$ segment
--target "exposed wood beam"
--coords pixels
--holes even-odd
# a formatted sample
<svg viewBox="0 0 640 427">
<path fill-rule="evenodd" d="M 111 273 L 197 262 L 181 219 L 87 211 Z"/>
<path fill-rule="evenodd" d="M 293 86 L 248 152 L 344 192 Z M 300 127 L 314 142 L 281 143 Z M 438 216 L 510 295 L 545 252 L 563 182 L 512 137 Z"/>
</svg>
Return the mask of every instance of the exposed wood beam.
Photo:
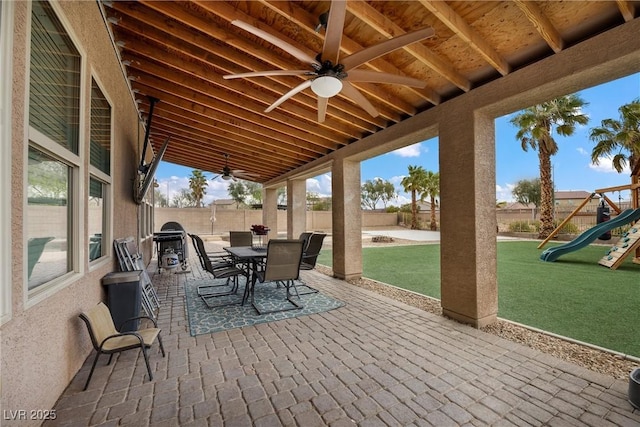
<svg viewBox="0 0 640 427">
<path fill-rule="evenodd" d="M 459 37 L 466 42 L 473 48 L 490 64 L 499 72 L 503 75 L 507 75 L 510 71 L 510 66 L 503 57 L 499 54 L 461 17 L 449 6 L 443 1 L 418 0 L 423 5 L 454 32 Z"/>
<path fill-rule="evenodd" d="M 564 47 L 564 42 L 560 34 L 547 17 L 535 2 L 526 0 L 514 0 L 514 2 L 522 11 L 544 39 L 554 51 L 556 53 L 560 52 Z"/>
<path fill-rule="evenodd" d="M 323 33 L 315 33 L 315 27 L 317 23 L 317 17 L 310 14 L 300 7 L 294 2 L 285 2 L 277 0 L 257 0 L 275 12 L 291 21 L 307 32 L 307 34 L 316 37 L 323 38 Z M 384 59 L 380 58 L 368 62 L 367 66 L 373 70 L 393 74 L 408 75 Z M 441 97 L 435 90 L 428 88 L 408 88 L 406 89 L 435 105 L 441 103 Z M 343 34 L 341 49 L 343 56 L 351 54 L 363 49 L 364 47 Z M 352 3 L 347 3 L 347 10 Z"/>
<path fill-rule="evenodd" d="M 129 43 L 123 49 L 122 58 L 132 63 L 136 62 L 141 66 L 145 63 L 149 68 L 154 66 L 146 58 L 150 57 L 162 63 L 163 67 L 172 69 L 173 71 L 187 74 L 196 81 L 205 81 L 213 84 L 224 90 L 230 90 L 241 96 L 246 96 L 260 103 L 263 109 L 273 101 L 273 95 L 267 94 L 260 90 L 247 91 L 247 83 L 238 81 L 226 81 L 219 75 L 211 64 L 200 62 L 196 57 L 194 61 L 183 56 L 183 52 L 178 52 L 170 50 L 164 50 L 158 46 L 154 46 L 152 40 Z M 350 126 L 341 121 L 332 121 L 330 126 L 325 126 L 336 132 L 340 133 L 345 140 L 359 137 L 364 132 L 372 132 L 377 129 L 359 118 L 367 113 L 358 107 L 349 105 L 348 109 L 352 119 Z M 315 106 L 315 98 L 312 105 L 310 101 L 307 109 L 299 107 L 297 103 L 293 103 L 286 111 L 301 119 L 316 121 L 316 115 L 312 110 Z M 223 58 L 215 62 L 218 66 Z M 163 70 L 168 73 L 171 70 Z"/>
<path fill-rule="evenodd" d="M 225 152 L 232 148 L 247 158 L 258 156 L 264 159 L 283 163 L 288 166 L 300 165 L 311 158 L 297 154 L 293 156 L 289 155 L 282 150 L 275 149 L 273 143 L 269 144 L 264 142 L 267 137 L 260 138 L 256 135 L 246 132 L 241 135 L 236 132 L 229 132 L 222 126 L 214 126 L 205 122 L 206 118 L 178 108 L 163 102 L 158 104 L 155 108 L 159 115 L 158 120 L 181 130 L 180 136 L 187 134 L 197 134 L 202 144 L 206 140 L 212 140 L 216 142 L 226 141 L 231 145 L 223 147 Z M 140 108 L 149 108 L 143 101 Z M 154 118 L 154 126 L 157 124 Z"/>
<path fill-rule="evenodd" d="M 119 13 L 128 15 L 129 19 L 121 21 L 116 28 L 125 29 L 134 34 L 154 40 L 182 51 L 187 55 L 211 65 L 228 73 L 247 71 L 234 66 L 231 61 L 241 64 L 251 70 L 260 69 L 265 64 L 255 60 L 249 55 L 234 51 L 226 54 L 224 58 L 220 56 L 221 46 L 215 43 L 203 33 L 190 27 L 177 24 L 173 25 L 158 11 L 145 8 L 142 4 L 117 2 L 113 5 Z M 387 126 L 387 122 L 382 118 L 378 119 L 373 118 L 349 102 L 336 98 L 332 105 L 342 111 L 346 112 L 348 117 L 355 118 L 354 123 L 346 122 L 349 126 L 358 126 L 361 121 L 361 125 L 368 133 Z M 273 77 L 269 79 L 252 79 L 251 84 L 262 87 L 274 93 L 280 93 L 274 91 L 273 81 L 280 83 L 285 88 L 289 88 L 301 80 L 287 77 Z M 315 109 L 316 101 L 315 96 L 303 93 L 296 100 L 304 99 L 309 108 Z M 226 36 L 224 30 L 214 25 L 209 25 L 208 30 L 214 37 Z M 278 61 L 278 66 L 283 68 L 294 67 L 293 64 L 283 62 L 282 58 L 269 52 L 269 58 Z M 396 121 L 400 118 L 383 108 L 381 112 L 389 120 Z M 327 121 L 324 125 L 340 131 L 341 127 L 333 121 Z M 240 44 L 239 48 L 248 48 L 259 49 L 255 45 L 247 42 L 246 46 Z M 199 29 L 204 30 L 205 23 L 201 23 Z M 178 14 L 174 7 L 169 11 Z M 186 20 L 190 18 L 182 14 L 182 18 Z M 276 99 L 275 95 L 267 105 Z M 243 92 L 247 92 L 246 83 Z M 336 116 L 344 122 L 341 116 Z M 225 87 L 229 82 L 224 81 Z"/>
<path fill-rule="evenodd" d="M 415 43 L 402 48 L 419 61 L 433 70 L 465 92 L 470 90 L 471 84 L 467 79 L 455 70 L 453 66 L 446 61 L 442 59 L 426 47 L 418 43 Z M 361 20 L 366 23 L 380 33 L 387 37 L 396 37 L 406 33 L 403 29 L 387 18 L 371 6 L 363 1 L 358 0 L 348 3 L 348 10 Z"/>
<path fill-rule="evenodd" d="M 635 17 L 635 7 L 630 1 L 622 0 L 617 0 L 617 4 L 620 11 L 625 21 L 628 22 L 634 19 Z"/>
<path fill-rule="evenodd" d="M 266 49 L 244 37 L 239 36 L 229 37 L 227 29 L 223 40 L 231 46 L 241 50 L 246 55 L 250 55 L 268 63 L 276 69 L 299 69 L 301 64 L 288 61 L 284 64 L 282 55 L 276 54 L 272 50 Z M 224 2 L 194 2 L 207 11 L 229 21 L 240 19 L 278 37 L 291 44 L 296 45 L 296 41 L 287 38 L 249 16 L 243 14 L 230 5 Z M 143 3 L 154 9 L 159 11 L 197 29 L 206 33 L 210 33 L 214 30 L 218 32 L 223 29 L 214 29 L 211 22 L 199 17 L 190 14 L 174 3 L 164 2 L 144 2 Z M 401 110 L 405 113 L 411 115 L 416 113 L 415 108 L 398 98 L 392 96 L 377 85 L 369 84 L 359 84 L 358 86 L 365 92 L 382 102 L 388 103 L 392 108 Z M 313 56 L 317 53 L 301 48 L 306 53 Z M 389 117 L 389 119 L 397 122 L 400 118 Z"/>
</svg>

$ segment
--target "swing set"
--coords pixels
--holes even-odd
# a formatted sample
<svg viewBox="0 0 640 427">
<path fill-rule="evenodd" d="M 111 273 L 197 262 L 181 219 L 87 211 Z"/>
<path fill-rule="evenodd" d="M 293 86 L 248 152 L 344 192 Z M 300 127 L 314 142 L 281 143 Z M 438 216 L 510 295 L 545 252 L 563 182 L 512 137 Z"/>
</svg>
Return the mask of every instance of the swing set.
<svg viewBox="0 0 640 427">
<path fill-rule="evenodd" d="M 623 210 L 612 200 L 605 194 L 608 193 L 627 190 L 631 190 L 631 209 L 638 210 L 640 206 L 639 200 L 640 178 L 640 163 L 638 163 L 631 175 L 631 183 L 627 185 L 609 187 L 595 190 L 588 196 L 553 230 L 549 236 L 538 245 L 538 249 L 542 248 L 552 239 L 557 236 L 561 229 L 586 205 L 595 197 L 598 196 L 609 205 L 618 216 Z M 616 269 L 629 254 L 636 253 L 632 262 L 640 264 L 640 229 L 633 227 L 629 233 L 625 233 L 617 243 L 607 253 L 598 263 L 612 269 Z"/>
</svg>

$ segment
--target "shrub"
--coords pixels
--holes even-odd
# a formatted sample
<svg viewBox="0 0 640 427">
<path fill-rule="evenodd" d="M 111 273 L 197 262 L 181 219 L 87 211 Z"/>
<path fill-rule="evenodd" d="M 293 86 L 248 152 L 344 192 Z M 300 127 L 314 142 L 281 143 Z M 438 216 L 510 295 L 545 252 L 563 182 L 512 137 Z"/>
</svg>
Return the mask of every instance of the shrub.
<svg viewBox="0 0 640 427">
<path fill-rule="evenodd" d="M 516 221 L 509 223 L 509 224 L 508 228 L 510 232 L 531 232 L 532 230 L 529 222 L 527 221 Z"/>
<path fill-rule="evenodd" d="M 560 234 L 579 234 L 579 229 L 577 225 L 570 221 L 562 227 L 559 231 Z M 561 219 L 557 220 L 554 220 L 554 228 L 558 228 L 556 227 L 565 219 Z"/>
</svg>

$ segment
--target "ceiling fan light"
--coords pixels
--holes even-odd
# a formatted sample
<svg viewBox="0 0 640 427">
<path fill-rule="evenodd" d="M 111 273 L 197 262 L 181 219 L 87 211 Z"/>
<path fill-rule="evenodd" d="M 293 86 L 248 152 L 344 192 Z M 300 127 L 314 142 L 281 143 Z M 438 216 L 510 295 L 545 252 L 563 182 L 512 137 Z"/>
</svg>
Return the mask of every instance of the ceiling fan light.
<svg viewBox="0 0 640 427">
<path fill-rule="evenodd" d="M 222 174 L 222 179 L 225 180 L 230 180 L 233 178 L 229 175 L 225 174 L 223 176 Z"/>
<path fill-rule="evenodd" d="M 342 83 L 338 78 L 331 76 L 320 76 L 313 80 L 311 84 L 311 88 L 314 93 L 319 96 L 324 98 L 328 98 L 332 97 L 336 95 L 341 91 L 342 87 Z"/>
</svg>

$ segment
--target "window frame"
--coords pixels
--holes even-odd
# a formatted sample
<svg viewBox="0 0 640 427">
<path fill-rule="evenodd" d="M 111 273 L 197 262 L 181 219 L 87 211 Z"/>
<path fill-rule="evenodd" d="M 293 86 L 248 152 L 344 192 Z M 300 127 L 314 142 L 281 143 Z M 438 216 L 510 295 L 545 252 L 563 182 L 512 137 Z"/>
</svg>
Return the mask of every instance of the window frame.
<svg viewBox="0 0 640 427">
<path fill-rule="evenodd" d="M 88 168 L 87 181 L 87 190 L 89 190 L 89 182 L 91 178 L 95 179 L 101 182 L 104 187 L 103 201 L 104 205 L 103 209 L 105 217 L 103 220 L 104 227 L 103 234 L 103 241 L 104 255 L 94 260 L 89 260 L 88 248 L 89 240 L 88 235 L 84 236 L 86 241 L 87 259 L 89 263 L 89 271 L 99 267 L 102 264 L 111 260 L 112 254 L 112 245 L 107 243 L 112 241 L 113 225 L 113 176 L 114 146 L 114 133 L 113 131 L 115 127 L 113 102 L 104 88 L 104 86 L 92 67 L 89 80 L 90 84 L 89 91 L 89 106 L 91 105 L 92 87 L 92 82 L 94 81 L 111 108 L 110 121 L 110 147 L 109 154 L 110 174 L 107 174 L 91 164 L 90 153 L 89 146 L 85 147 L 87 154 L 87 162 Z M 91 107 L 89 107 L 89 127 L 91 124 Z M 84 202 L 88 212 L 87 198 Z M 90 135 L 86 144 L 90 146 Z"/>
<path fill-rule="evenodd" d="M 87 95 L 87 55 L 56 0 L 48 2 L 80 56 L 79 106 L 78 155 L 29 125 L 30 101 L 29 103 L 31 66 L 32 3 L 29 4 L 26 31 L 28 35 L 28 42 L 25 51 L 26 59 L 24 99 L 24 124 L 25 134 L 23 156 L 23 212 L 28 212 L 28 151 L 30 146 L 42 151 L 71 167 L 71 180 L 69 202 L 71 211 L 69 216 L 71 233 L 70 238 L 70 271 L 31 290 L 28 289 L 28 246 L 23 244 L 23 301 L 25 308 L 30 308 L 78 280 L 85 272 L 85 255 L 89 250 L 83 246 L 87 239 L 84 235 L 85 225 L 82 213 L 86 211 L 86 202 L 82 196 L 85 194 L 85 168 L 84 161 L 86 157 L 85 132 L 87 121 L 86 103 Z M 28 240 L 28 226 L 26 218 L 23 222 L 23 243 Z"/>
<path fill-rule="evenodd" d="M 12 318 L 12 274 L 10 266 L 12 265 L 12 230 L 11 226 L 12 206 L 12 190 L 11 186 L 12 164 L 11 144 L 0 144 L 0 198 L 2 202 L 0 208 L 0 229 L 4 237 L 0 245 L 0 261 L 5 267 L 0 274 L 0 326 Z M 0 62 L 3 66 L 2 75 L 13 75 L 13 63 L 12 59 L 14 20 L 14 1 L 0 1 Z M 1 79 L 0 84 L 1 88 L 0 107 L 0 140 L 7 141 L 12 141 L 12 131 L 11 126 L 12 120 L 11 109 L 12 79 Z"/>
</svg>

